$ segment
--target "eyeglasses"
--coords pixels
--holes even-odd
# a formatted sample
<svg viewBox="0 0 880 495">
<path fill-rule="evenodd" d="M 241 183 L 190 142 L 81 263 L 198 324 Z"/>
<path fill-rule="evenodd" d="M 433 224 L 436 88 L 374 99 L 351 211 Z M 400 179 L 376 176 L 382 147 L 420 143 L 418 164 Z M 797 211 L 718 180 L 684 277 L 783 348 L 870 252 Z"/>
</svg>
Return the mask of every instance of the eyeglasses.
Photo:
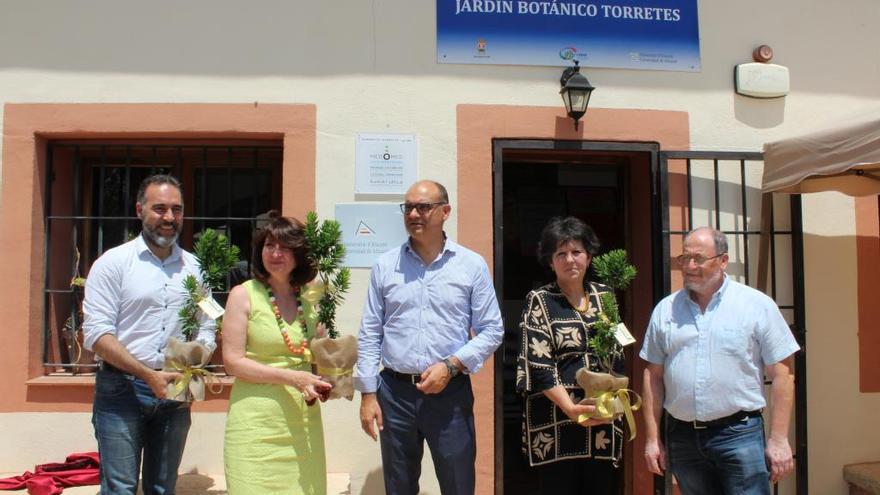
<svg viewBox="0 0 880 495">
<path fill-rule="evenodd" d="M 446 202 L 440 201 L 441 202 L 419 203 L 403 203 L 399 204 L 400 209 L 403 214 L 407 214 L 411 213 L 414 209 L 418 211 L 418 213 L 423 215 L 429 212 L 434 208 L 439 205 L 447 204 Z"/>
<path fill-rule="evenodd" d="M 692 260 L 697 266 L 701 266 L 713 259 L 718 258 L 728 253 L 721 253 L 711 257 L 707 257 L 700 255 L 687 255 L 685 254 L 679 255 L 676 259 L 681 266 L 688 266 Z"/>
<path fill-rule="evenodd" d="M 284 246 L 280 244 L 266 242 L 263 246 L 263 250 L 271 254 L 275 253 L 284 254 L 293 254 L 293 249 L 289 247 Z"/>
</svg>

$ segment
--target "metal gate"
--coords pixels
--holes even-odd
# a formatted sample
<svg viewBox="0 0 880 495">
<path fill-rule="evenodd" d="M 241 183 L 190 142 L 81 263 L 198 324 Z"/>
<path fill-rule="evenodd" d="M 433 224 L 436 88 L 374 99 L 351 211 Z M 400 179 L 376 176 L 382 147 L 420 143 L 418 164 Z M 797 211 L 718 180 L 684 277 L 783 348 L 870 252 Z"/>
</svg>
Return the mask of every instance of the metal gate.
<svg viewBox="0 0 880 495">
<path fill-rule="evenodd" d="M 762 194 L 763 153 L 744 152 L 660 151 L 657 166 L 655 199 L 659 204 L 661 231 L 662 294 L 666 295 L 681 286 L 680 278 L 671 263 L 671 258 L 681 251 L 683 236 L 695 227 L 710 226 L 727 234 L 730 251 L 728 274 L 732 279 L 763 290 L 776 301 L 801 348 L 795 355 L 795 405 L 792 443 L 795 460 L 795 475 L 775 487 L 775 493 L 807 494 L 807 427 L 806 336 L 804 303 L 803 254 L 803 238 L 800 195 Z M 670 478 L 656 477 L 655 494 L 672 493 Z M 769 384 L 765 382 L 765 396 Z"/>
</svg>

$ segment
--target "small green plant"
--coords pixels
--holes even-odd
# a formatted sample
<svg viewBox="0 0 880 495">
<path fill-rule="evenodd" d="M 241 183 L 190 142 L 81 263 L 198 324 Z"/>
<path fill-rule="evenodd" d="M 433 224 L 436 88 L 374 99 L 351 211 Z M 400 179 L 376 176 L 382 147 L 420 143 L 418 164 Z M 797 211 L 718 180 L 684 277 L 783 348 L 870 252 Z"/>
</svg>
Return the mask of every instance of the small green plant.
<svg viewBox="0 0 880 495">
<path fill-rule="evenodd" d="M 227 275 L 239 260 L 239 248 L 229 242 L 226 236 L 212 229 L 205 229 L 199 235 L 194 247 L 194 255 L 199 260 L 202 284 L 192 274 L 184 278 L 183 285 L 188 296 L 178 315 L 182 325 L 182 330 L 187 340 L 192 340 L 198 331 L 199 323 L 197 318 L 199 309 L 198 305 L 208 294 L 209 290 L 216 290 L 221 289 L 225 286 Z"/>
<path fill-rule="evenodd" d="M 324 293 L 319 303 L 318 316 L 318 322 L 323 323 L 326 328 L 330 338 L 337 338 L 338 334 L 335 323 L 337 307 L 344 301 L 344 295 L 350 287 L 350 270 L 342 265 L 345 254 L 345 248 L 342 242 L 342 234 L 339 222 L 332 220 L 319 221 L 316 213 L 312 211 L 307 214 L 304 233 L 310 248 L 311 257 L 317 268 L 319 277 L 324 286 Z"/>
<path fill-rule="evenodd" d="M 626 290 L 637 275 L 637 271 L 635 267 L 628 262 L 626 250 L 621 249 L 617 249 L 597 257 L 593 260 L 592 264 L 595 272 L 600 281 L 605 284 L 616 290 Z"/>
<path fill-rule="evenodd" d="M 615 335 L 616 328 L 620 321 L 619 308 L 613 292 L 627 289 L 637 274 L 636 268 L 628 262 L 626 250 L 618 249 L 594 258 L 592 264 L 598 279 L 610 287 L 613 291 L 600 295 L 602 309 L 594 326 L 596 333 L 589 341 L 589 346 L 597 358 L 602 369 L 609 374 L 612 370 L 614 360 L 623 356 L 623 348 L 618 342 Z"/>
</svg>

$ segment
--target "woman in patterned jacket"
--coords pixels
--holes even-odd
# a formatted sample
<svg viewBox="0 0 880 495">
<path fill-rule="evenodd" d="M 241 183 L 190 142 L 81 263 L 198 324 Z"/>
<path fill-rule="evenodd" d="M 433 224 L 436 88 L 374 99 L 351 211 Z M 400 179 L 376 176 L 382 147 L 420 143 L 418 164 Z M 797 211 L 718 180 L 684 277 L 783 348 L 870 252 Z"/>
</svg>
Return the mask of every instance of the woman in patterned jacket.
<svg viewBox="0 0 880 495">
<path fill-rule="evenodd" d="M 584 398 L 584 393 L 575 380 L 577 370 L 588 365 L 591 370 L 598 371 L 598 361 L 589 351 L 588 340 L 592 335 L 592 327 L 601 308 L 600 295 L 610 290 L 607 286 L 589 281 L 587 275 L 592 257 L 598 253 L 599 243 L 594 231 L 582 221 L 574 217 L 550 219 L 542 232 L 538 250 L 539 262 L 553 271 L 556 280 L 528 293 L 520 327 L 522 332 L 520 352 L 518 357 L 516 388 L 523 398 L 523 452 L 536 476 L 541 493 L 618 494 L 618 462 L 621 458 L 623 438 L 621 423 L 592 419 L 577 424 L 578 415 L 595 411 L 592 405 L 579 404 Z"/>
</svg>

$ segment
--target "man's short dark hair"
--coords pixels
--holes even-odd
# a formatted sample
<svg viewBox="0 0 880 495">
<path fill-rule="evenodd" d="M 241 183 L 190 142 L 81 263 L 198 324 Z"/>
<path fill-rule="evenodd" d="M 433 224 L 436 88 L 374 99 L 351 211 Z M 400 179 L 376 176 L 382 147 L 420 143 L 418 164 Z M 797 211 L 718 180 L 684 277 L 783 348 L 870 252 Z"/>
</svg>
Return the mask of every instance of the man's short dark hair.
<svg viewBox="0 0 880 495">
<path fill-rule="evenodd" d="M 283 247 L 289 248 L 293 251 L 295 266 L 290 276 L 290 284 L 294 287 L 299 287 L 317 277 L 317 268 L 310 257 L 310 251 L 304 233 L 304 224 L 292 217 L 282 217 L 274 210 L 269 213 L 270 220 L 255 232 L 253 240 L 252 267 L 253 277 L 264 283 L 268 282 L 269 276 L 262 259 L 262 253 L 263 247 L 268 239 L 274 240 Z"/>
<path fill-rule="evenodd" d="M 584 248 L 591 257 L 599 253 L 600 243 L 593 229 L 579 218 L 571 216 L 567 217 L 553 217 L 544 228 L 541 234 L 537 252 L 539 264 L 548 268 L 551 264 L 552 256 L 560 245 L 570 241 L 580 241 Z"/>
<path fill-rule="evenodd" d="M 445 205 L 449 203 L 449 198 L 447 190 L 444 185 L 436 181 L 427 181 L 434 185 L 437 189 L 439 193 L 438 201 L 442 201 Z"/>
<path fill-rule="evenodd" d="M 137 202 L 143 205 L 145 202 L 145 193 L 147 188 L 151 185 L 159 185 L 168 184 L 176 187 L 181 194 L 181 198 L 183 194 L 181 183 L 177 178 L 169 174 L 156 174 L 149 176 L 142 181 L 138 189 L 137 196 Z"/>
</svg>

